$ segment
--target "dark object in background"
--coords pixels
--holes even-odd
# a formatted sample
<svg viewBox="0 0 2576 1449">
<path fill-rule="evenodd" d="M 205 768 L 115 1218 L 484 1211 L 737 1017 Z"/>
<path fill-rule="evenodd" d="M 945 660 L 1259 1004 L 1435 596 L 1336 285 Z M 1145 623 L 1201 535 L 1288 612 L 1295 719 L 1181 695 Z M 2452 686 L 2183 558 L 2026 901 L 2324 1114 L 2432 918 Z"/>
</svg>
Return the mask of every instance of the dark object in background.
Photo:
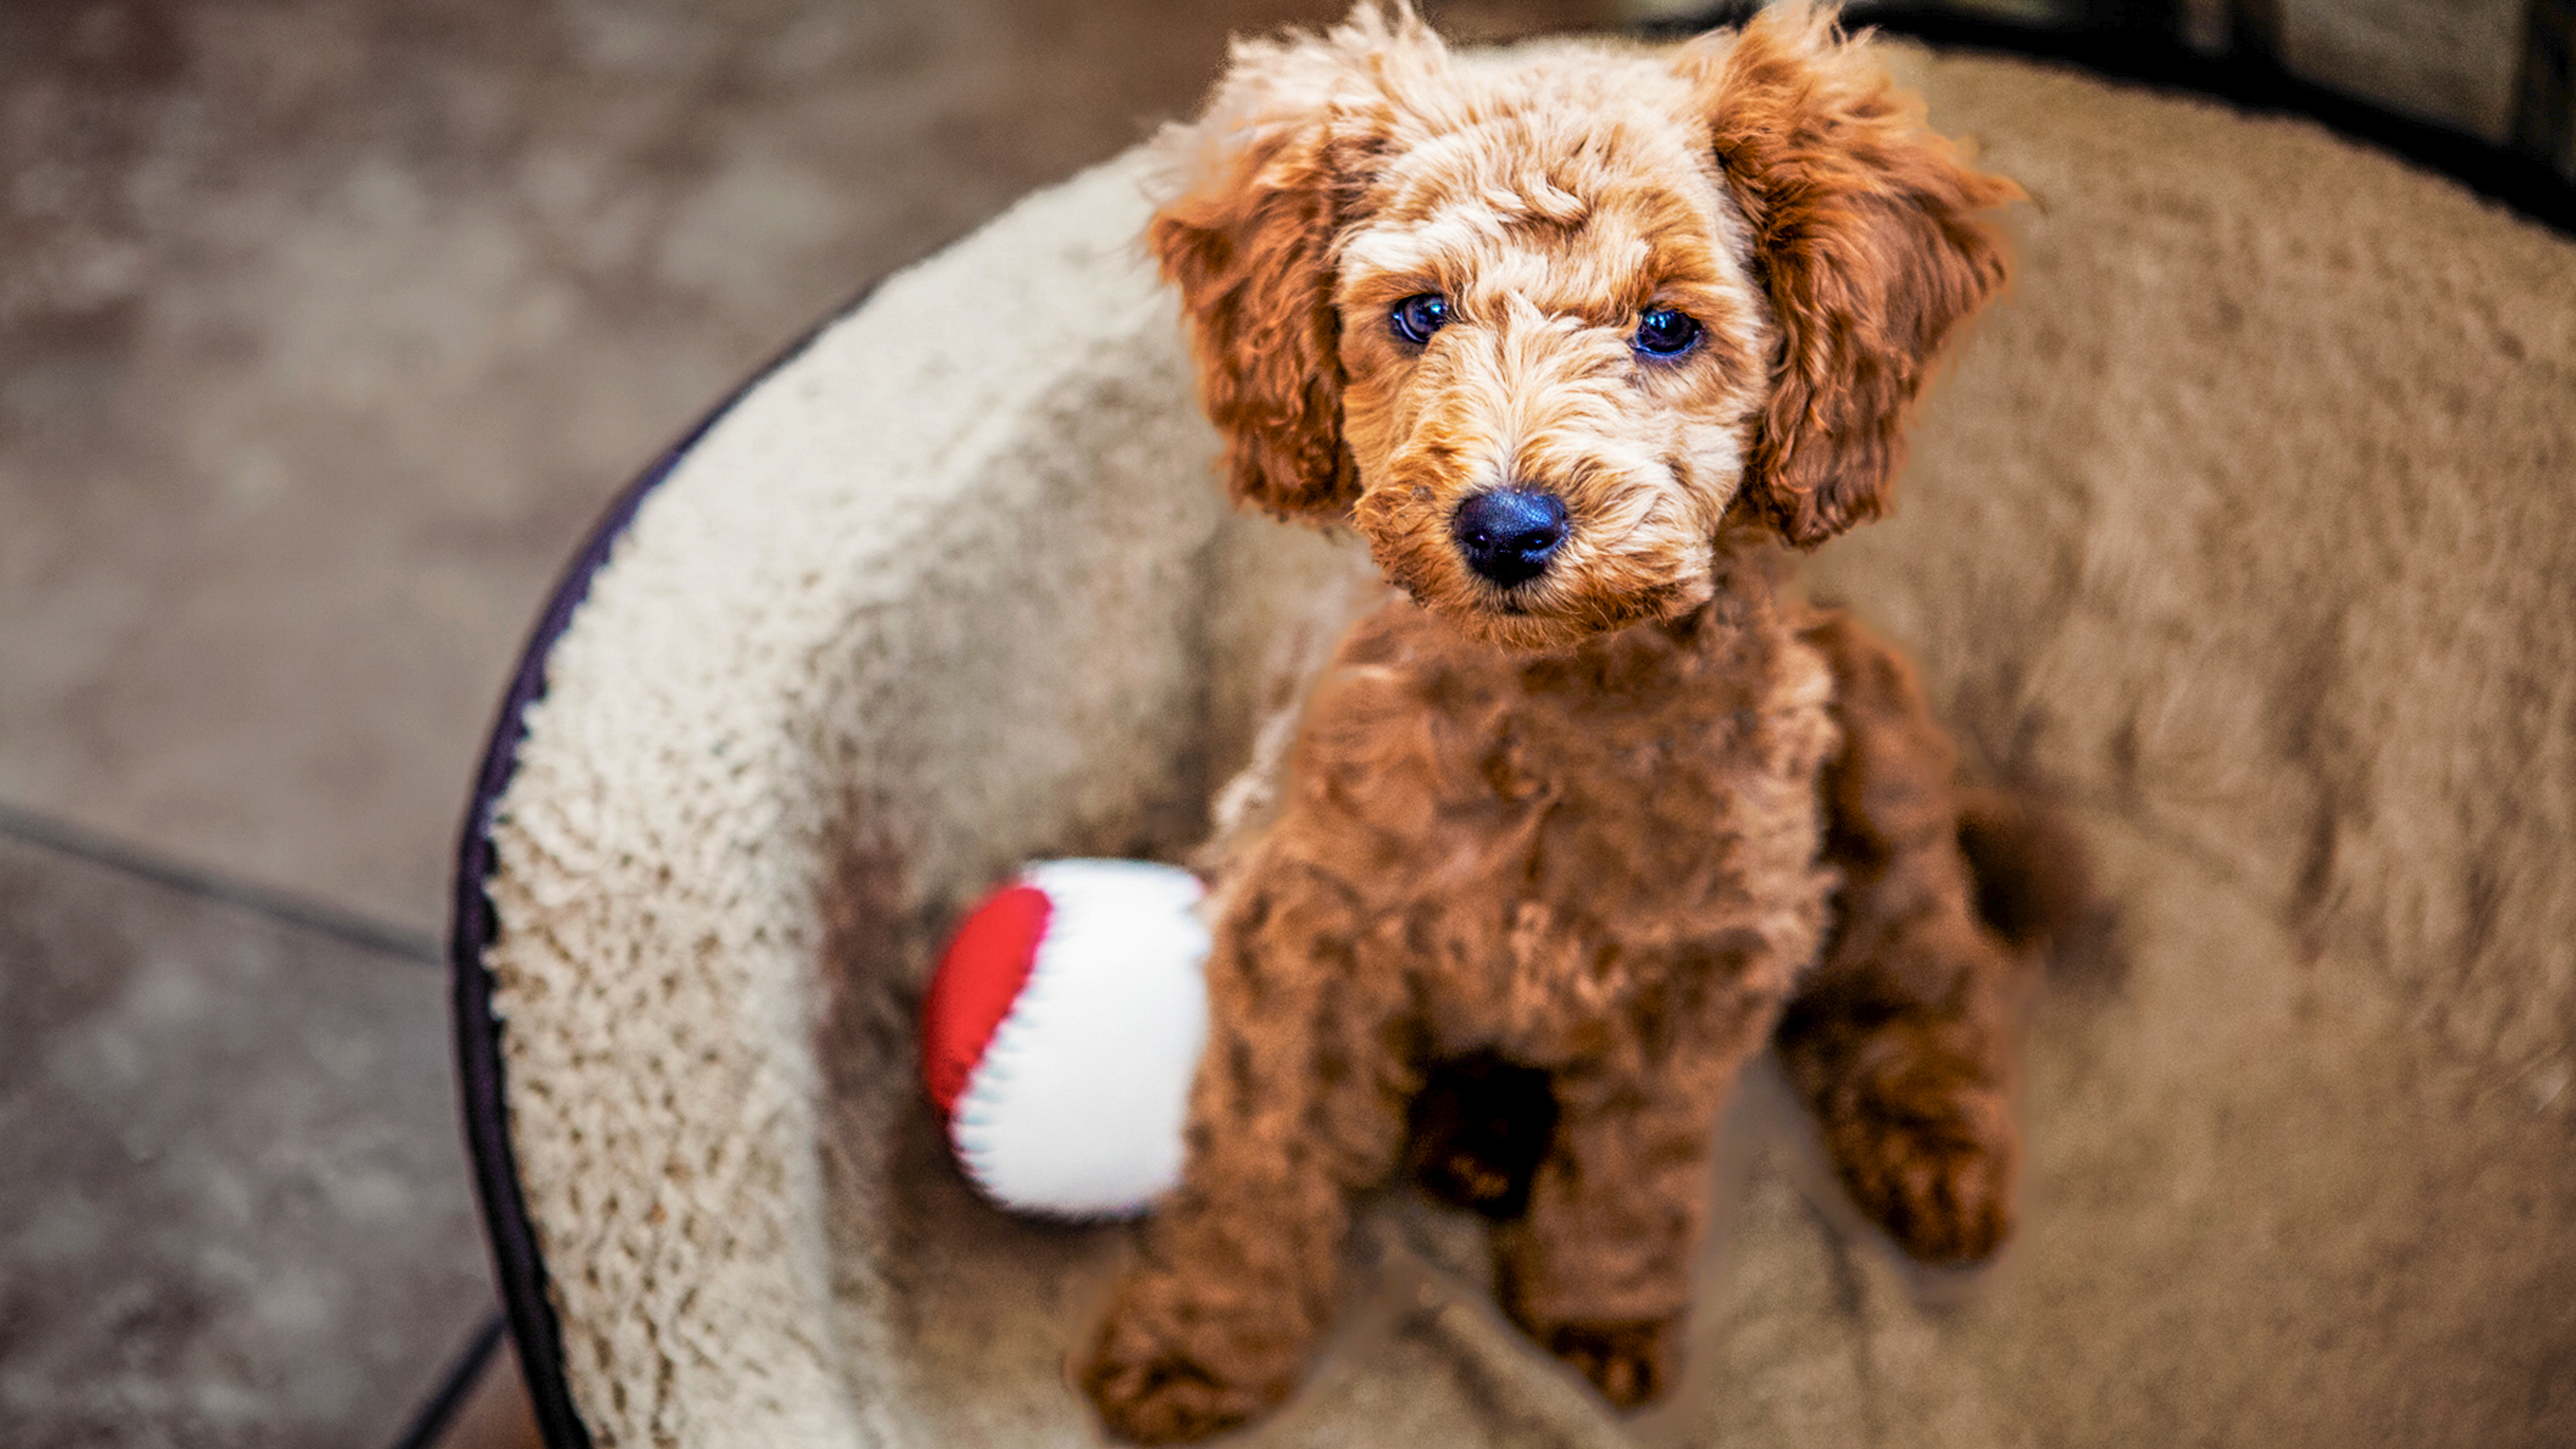
<svg viewBox="0 0 2576 1449">
<path fill-rule="evenodd" d="M 2576 184 L 2576 0 L 2531 0 L 2525 18 L 2523 49 L 2516 80 L 2511 144 L 2516 153 Z"/>
<path fill-rule="evenodd" d="M 2072 66 L 2106 78 L 2207 97 L 2253 113 L 2302 117 L 2438 173 L 2545 226 L 2576 235 L 2576 0 L 2529 0 L 2515 64 L 2509 133 L 2500 145 L 2470 133 L 2465 116 L 2430 119 L 2360 95 L 2358 77 L 2324 73 L 2293 63 L 2279 0 L 2225 0 L 2221 32 L 2195 44 L 2186 6 L 2167 0 L 2075 0 L 2051 8 L 2042 19 L 2011 19 L 1934 0 L 1846 1 L 1845 21 L 1941 47 L 2009 54 Z M 1675 38 L 1741 20 L 1760 6 L 1752 0 L 1733 0 L 1644 28 L 1655 37 Z"/>
</svg>

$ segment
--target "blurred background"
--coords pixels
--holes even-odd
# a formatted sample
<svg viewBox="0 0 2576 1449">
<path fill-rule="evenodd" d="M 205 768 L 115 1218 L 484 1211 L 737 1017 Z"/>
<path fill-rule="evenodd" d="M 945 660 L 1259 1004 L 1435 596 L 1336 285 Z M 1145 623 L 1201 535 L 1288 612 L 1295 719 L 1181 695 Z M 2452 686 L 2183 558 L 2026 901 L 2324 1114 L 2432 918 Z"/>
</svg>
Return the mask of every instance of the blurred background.
<svg viewBox="0 0 2576 1449">
<path fill-rule="evenodd" d="M 455 1127 L 440 946 L 457 818 L 494 704 L 553 577 L 617 489 L 771 354 L 879 277 L 961 234 L 1020 194 L 1118 152 L 1201 96 L 1232 32 L 1335 18 L 1335 0 L 943 0 L 0 0 L 0 1441 L 44 1445 L 509 1443 L 528 1431 L 493 1324 L 488 1268 Z M 1966 16 L 2107 34 L 2289 75 L 2569 175 L 2571 0 L 1981 0 Z M 1455 39 L 1677 21 L 1705 7 L 1635 0 L 1456 0 L 1423 7 Z"/>
</svg>

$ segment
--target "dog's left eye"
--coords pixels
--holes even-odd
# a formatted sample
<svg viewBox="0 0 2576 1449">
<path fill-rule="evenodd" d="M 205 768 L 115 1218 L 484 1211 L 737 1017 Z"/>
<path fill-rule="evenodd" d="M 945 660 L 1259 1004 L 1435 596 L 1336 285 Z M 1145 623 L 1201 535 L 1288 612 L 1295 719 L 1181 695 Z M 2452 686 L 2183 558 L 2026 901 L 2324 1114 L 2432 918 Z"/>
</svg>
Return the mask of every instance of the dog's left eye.
<svg viewBox="0 0 2576 1449">
<path fill-rule="evenodd" d="M 1636 351 L 1654 358 L 1673 358 L 1689 351 L 1701 337 L 1702 329 L 1695 320 L 1675 309 L 1658 307 L 1644 313 L 1630 343 Z"/>
<path fill-rule="evenodd" d="M 1449 319 L 1449 305 L 1444 297 L 1436 293 L 1415 295 L 1398 302 L 1390 312 L 1390 321 L 1393 329 L 1405 340 L 1417 346 L 1427 343 L 1431 335 L 1445 325 Z"/>
</svg>

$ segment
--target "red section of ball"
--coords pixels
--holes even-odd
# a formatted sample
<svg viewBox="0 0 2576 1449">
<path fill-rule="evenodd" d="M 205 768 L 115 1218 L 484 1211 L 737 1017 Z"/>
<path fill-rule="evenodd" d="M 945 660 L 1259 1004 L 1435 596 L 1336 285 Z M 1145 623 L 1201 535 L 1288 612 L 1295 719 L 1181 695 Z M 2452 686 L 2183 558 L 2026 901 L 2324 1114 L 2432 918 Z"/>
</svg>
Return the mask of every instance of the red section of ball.
<svg viewBox="0 0 2576 1449">
<path fill-rule="evenodd" d="M 998 1027 L 1010 1011 L 1028 977 L 1052 907 L 1047 895 L 1033 886 L 1018 885 L 997 892 L 972 911 L 955 934 L 930 983 L 922 1010 L 922 1071 L 925 1090 L 944 1117 L 951 1114 Z"/>
</svg>

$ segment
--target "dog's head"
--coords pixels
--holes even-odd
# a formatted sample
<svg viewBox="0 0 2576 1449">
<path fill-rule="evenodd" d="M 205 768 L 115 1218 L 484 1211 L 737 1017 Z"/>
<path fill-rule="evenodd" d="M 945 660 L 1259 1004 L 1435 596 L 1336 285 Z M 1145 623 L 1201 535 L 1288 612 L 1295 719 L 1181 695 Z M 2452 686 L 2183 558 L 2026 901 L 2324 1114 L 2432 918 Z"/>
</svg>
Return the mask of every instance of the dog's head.
<svg viewBox="0 0 2576 1449">
<path fill-rule="evenodd" d="M 1388 577 L 1480 638 L 1539 649 L 1695 608 L 1710 597 L 1722 534 L 1755 527 L 1809 547 L 1880 511 L 1899 458 L 1899 425 L 1948 333 L 2002 284 L 2005 255 L 1977 214 L 2020 195 L 2010 183 L 1969 170 L 1823 12 L 1790 5 L 1672 50 L 1572 46 L 1524 56 L 1454 55 L 1406 9 L 1388 16 L 1367 5 L 1325 36 L 1240 44 L 1204 118 L 1161 139 L 1171 177 L 1148 241 L 1182 296 L 1236 497 L 1282 515 L 1357 525 Z"/>
</svg>

